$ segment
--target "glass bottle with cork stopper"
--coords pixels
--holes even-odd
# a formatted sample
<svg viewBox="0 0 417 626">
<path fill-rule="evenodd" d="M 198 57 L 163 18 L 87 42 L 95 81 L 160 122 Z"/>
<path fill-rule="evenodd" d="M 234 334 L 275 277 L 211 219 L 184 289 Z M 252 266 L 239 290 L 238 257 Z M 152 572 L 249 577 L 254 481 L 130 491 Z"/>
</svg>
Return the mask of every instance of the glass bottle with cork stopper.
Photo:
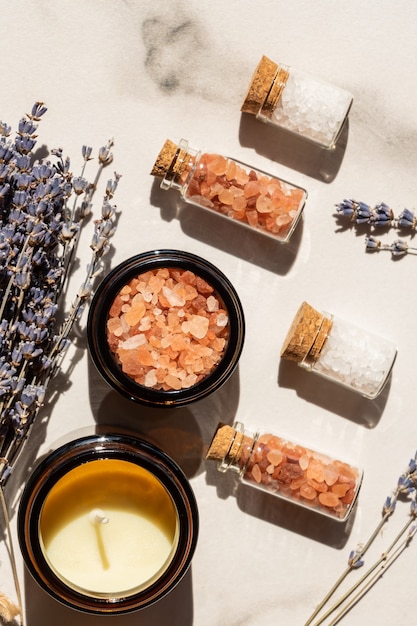
<svg viewBox="0 0 417 626">
<path fill-rule="evenodd" d="M 397 353 L 397 347 L 391 342 L 328 313 L 318 311 L 304 301 L 297 312 L 285 339 L 281 351 L 281 357 L 288 360 L 295 361 L 298 365 L 360 393 L 367 398 L 373 399 L 381 392 L 391 372 Z"/>
<path fill-rule="evenodd" d="M 316 143 L 327 149 L 334 148 L 350 109 L 354 98 L 348 91 L 316 79 L 305 73 L 281 64 L 276 63 L 264 55 L 256 68 L 241 108 L 242 112 L 253 114 L 260 120 L 292 132 Z"/>
<path fill-rule="evenodd" d="M 287 242 L 294 230 L 301 216 L 308 193 L 302 188 L 231 158 L 215 153 L 200 152 L 190 148 L 186 140 L 181 140 L 178 145 L 167 139 L 159 154 L 151 171 L 152 176 L 162 178 L 161 188 L 167 190 L 172 188 L 178 191 L 186 202 L 210 211 L 260 233 L 281 242 Z"/>
<path fill-rule="evenodd" d="M 272 433 L 254 433 L 247 430 L 242 423 L 237 422 L 232 426 L 219 423 L 206 455 L 207 460 L 217 461 L 219 471 L 224 472 L 231 470 L 238 473 L 241 480 L 250 485 L 289 501 L 339 521 L 345 521 L 351 513 L 362 482 L 363 472 L 350 464 L 304 446 Z"/>
</svg>

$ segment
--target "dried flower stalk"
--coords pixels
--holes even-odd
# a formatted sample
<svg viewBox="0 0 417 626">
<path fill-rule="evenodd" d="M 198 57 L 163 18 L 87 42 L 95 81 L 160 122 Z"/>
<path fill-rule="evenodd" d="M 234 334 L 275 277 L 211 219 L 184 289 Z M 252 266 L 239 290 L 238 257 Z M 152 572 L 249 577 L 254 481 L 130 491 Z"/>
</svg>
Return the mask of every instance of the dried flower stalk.
<svg viewBox="0 0 417 626">
<path fill-rule="evenodd" d="M 57 313 L 60 309 L 73 267 L 81 232 L 92 210 L 93 199 L 102 170 L 112 163 L 111 141 L 99 150 L 97 172 L 92 183 L 85 176 L 87 164 L 91 160 L 92 149 L 86 146 L 82 147 L 83 167 L 80 176 L 74 176 L 70 169 L 71 163 L 68 157 L 64 158 L 61 149 L 51 151 L 55 161 L 36 161 L 35 150 L 38 124 L 47 110 L 43 103 L 36 102 L 30 113 L 20 120 L 15 136 L 11 137 L 11 127 L 0 121 L 0 488 L 2 498 L 4 488 L 41 409 L 49 383 L 59 370 L 64 356 L 70 344 L 69 336 L 74 325 L 80 318 L 92 291 L 94 280 L 103 268 L 102 259 L 110 247 L 109 241 L 115 231 L 116 206 L 111 203 L 120 177 L 117 173 L 107 183 L 101 205 L 101 217 L 94 221 L 93 233 L 90 245 L 92 252 L 83 282 L 63 322 L 57 321 Z M 14 619 L 13 606 L 0 597 L 0 616 L 3 608 L 3 619 Z M 7 526 L 7 509 L 4 505 L 3 510 Z M 15 575 L 16 588 L 19 596 L 18 583 Z"/>
<path fill-rule="evenodd" d="M 404 208 L 396 218 L 393 210 L 386 203 L 382 202 L 373 207 L 363 202 L 350 199 L 346 199 L 336 205 L 337 216 L 343 218 L 348 218 L 350 224 L 361 227 L 365 225 L 369 226 L 371 230 L 395 228 L 403 231 L 407 231 L 414 235 L 417 228 L 417 218 L 414 211 Z M 384 243 L 371 234 L 365 238 L 365 248 L 366 252 L 370 252 L 389 251 L 394 259 L 398 259 L 408 254 L 417 254 L 417 248 L 412 246 L 404 239 L 396 239 L 389 243 Z"/>
<path fill-rule="evenodd" d="M 408 547 L 417 530 L 417 452 L 409 462 L 406 469 L 400 476 L 392 495 L 387 497 L 382 508 L 382 516 L 366 543 L 359 546 L 350 552 L 347 566 L 337 580 L 306 622 L 304 626 L 318 626 L 325 623 L 329 626 L 339 623 L 342 619 L 398 558 L 403 551 Z M 362 567 L 365 562 L 363 557 L 380 533 L 384 526 L 395 512 L 397 503 L 400 498 L 405 498 L 410 501 L 409 515 L 402 527 L 388 547 L 380 556 L 350 588 L 326 609 L 334 595 L 351 572 Z M 334 613 L 339 609 L 338 613 L 334 617 Z"/>
</svg>

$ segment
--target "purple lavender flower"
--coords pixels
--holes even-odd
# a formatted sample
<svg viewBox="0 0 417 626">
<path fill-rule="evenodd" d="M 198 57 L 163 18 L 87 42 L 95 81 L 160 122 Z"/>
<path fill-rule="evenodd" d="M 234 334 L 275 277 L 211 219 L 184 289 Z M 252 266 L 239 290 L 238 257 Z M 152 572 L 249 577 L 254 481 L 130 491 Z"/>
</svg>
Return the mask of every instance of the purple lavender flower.
<svg viewBox="0 0 417 626">
<path fill-rule="evenodd" d="M 351 217 L 353 220 L 358 204 L 354 201 L 349 199 L 345 199 L 340 203 L 336 205 L 337 212 L 342 214 L 344 216 Z"/>
<path fill-rule="evenodd" d="M 394 497 L 388 496 L 385 501 L 383 507 L 383 515 L 392 514 L 394 511 L 396 507 L 396 498 Z"/>
<path fill-rule="evenodd" d="M 385 203 L 381 203 L 375 206 L 372 212 L 371 218 L 370 219 L 371 223 L 377 226 L 387 226 L 391 224 L 394 218 L 394 214 L 391 208 L 389 208 Z"/>
<path fill-rule="evenodd" d="M 406 208 L 399 214 L 398 219 L 398 225 L 403 228 L 415 228 L 416 226 L 416 219 L 413 212 Z"/>
<path fill-rule="evenodd" d="M 362 557 L 360 550 L 351 550 L 349 554 L 348 561 L 348 565 L 353 569 L 357 569 L 363 566 L 364 564 L 364 560 L 360 557 Z"/>
<path fill-rule="evenodd" d="M 399 240 L 395 240 L 390 246 L 390 249 L 393 256 L 399 256 L 403 255 L 407 253 L 409 248 L 408 243 L 403 240 L 397 239 Z"/>
<path fill-rule="evenodd" d="M 367 237 L 365 242 L 366 246 L 366 250 L 372 252 L 377 251 L 380 249 L 381 245 L 381 241 L 377 239 L 371 235 Z"/>
<path fill-rule="evenodd" d="M 44 115 L 47 110 L 47 108 L 45 107 L 43 102 L 36 102 L 33 106 L 31 111 L 30 118 L 36 121 L 40 121 L 41 117 Z"/>
<path fill-rule="evenodd" d="M 76 320 L 80 318 L 92 289 L 94 279 L 101 269 L 103 256 L 109 248 L 109 240 L 114 232 L 115 207 L 109 203 L 115 192 L 120 178 L 117 174 L 107 183 L 102 204 L 102 214 L 93 222 L 92 251 L 86 274 L 67 315 L 57 316 L 58 303 L 70 277 L 74 262 L 81 229 L 93 207 L 93 199 L 102 170 L 112 161 L 112 140 L 99 150 L 96 173 L 93 185 L 86 176 L 86 169 L 92 159 L 92 148 L 83 145 L 81 152 L 81 175 L 73 176 L 69 157 L 64 157 L 62 149 L 51 150 L 52 160 L 36 162 L 33 150 L 36 146 L 39 122 L 47 110 L 42 102 L 36 102 L 29 113 L 19 121 L 14 139 L 9 126 L 0 121 L 0 388 L 0 459 L 0 482 L 4 485 L 22 443 L 26 440 L 41 407 L 50 380 L 59 370 L 62 359 L 70 343 L 69 335 Z"/>
<path fill-rule="evenodd" d="M 370 206 L 362 202 L 359 202 L 355 213 L 355 220 L 357 224 L 365 223 L 369 221 L 371 219 L 372 215 L 372 211 Z"/>
</svg>

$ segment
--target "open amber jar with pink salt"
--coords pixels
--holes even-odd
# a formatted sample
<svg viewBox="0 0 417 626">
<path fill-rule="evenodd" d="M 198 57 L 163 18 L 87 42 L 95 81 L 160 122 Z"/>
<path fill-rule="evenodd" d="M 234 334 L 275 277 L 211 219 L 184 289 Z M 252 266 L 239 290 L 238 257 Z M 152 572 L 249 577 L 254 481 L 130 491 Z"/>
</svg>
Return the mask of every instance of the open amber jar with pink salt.
<svg viewBox="0 0 417 626">
<path fill-rule="evenodd" d="M 244 344 L 245 326 L 243 308 L 235 289 L 227 277 L 211 263 L 191 253 L 170 249 L 145 252 L 126 260 L 109 273 L 99 286 L 91 303 L 87 326 L 88 344 L 91 357 L 101 375 L 112 387 L 131 400 L 154 407 L 178 407 L 200 399 L 219 389 L 229 379 L 236 367 Z"/>
<path fill-rule="evenodd" d="M 172 188 L 178 191 L 186 202 L 207 210 L 214 212 L 218 215 L 283 243 L 289 240 L 300 219 L 308 193 L 302 188 L 231 158 L 215 153 L 199 152 L 189 147 L 187 141 L 182 139 L 178 145 L 169 140 L 164 143 L 150 174 L 162 178 L 161 188 L 167 190 Z"/>
</svg>

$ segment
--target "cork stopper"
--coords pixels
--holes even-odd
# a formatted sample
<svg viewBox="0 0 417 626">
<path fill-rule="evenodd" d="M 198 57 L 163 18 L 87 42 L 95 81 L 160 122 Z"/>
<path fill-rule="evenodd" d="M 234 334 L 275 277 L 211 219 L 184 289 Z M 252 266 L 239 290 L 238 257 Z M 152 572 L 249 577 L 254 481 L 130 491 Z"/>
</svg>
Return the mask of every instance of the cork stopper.
<svg viewBox="0 0 417 626">
<path fill-rule="evenodd" d="M 168 139 L 165 142 L 157 158 L 151 171 L 151 175 L 162 178 L 161 188 L 166 190 L 172 188 L 181 189 L 185 182 L 187 177 L 191 170 L 195 161 L 192 156 L 191 152 L 195 153 L 195 151 L 190 151 L 188 147 L 188 141 L 182 139 L 178 145 Z"/>
<path fill-rule="evenodd" d="M 330 331 L 332 325 L 332 321 L 309 305 L 307 302 L 303 302 L 296 314 L 296 315 L 284 341 L 281 351 L 281 357 L 285 359 L 300 362 L 308 357 L 315 361 L 319 358 L 320 353 Z"/>
<path fill-rule="evenodd" d="M 155 162 L 151 171 L 151 175 L 164 178 L 172 163 L 175 158 L 178 148 L 179 147 L 167 138 Z"/>
<path fill-rule="evenodd" d="M 314 342 L 311 348 L 309 353 L 309 357 L 315 362 L 317 361 L 320 355 L 321 351 L 328 336 L 332 327 L 333 321 L 329 318 L 323 315 L 322 323 L 320 329 Z"/>
<path fill-rule="evenodd" d="M 227 455 L 234 456 L 238 453 L 238 451 L 240 444 L 236 438 L 236 432 L 233 427 L 220 423 L 217 428 L 206 455 L 206 459 L 220 462 L 224 460 Z"/>
<path fill-rule="evenodd" d="M 277 72 L 274 80 L 270 90 L 263 104 L 261 111 L 263 115 L 267 116 L 271 116 L 275 110 L 287 82 L 289 76 L 289 72 L 285 68 L 280 66 Z"/>
<path fill-rule="evenodd" d="M 278 69 L 278 65 L 265 56 L 263 56 L 254 73 L 243 103 L 241 107 L 241 111 L 246 113 L 257 114 L 263 106 L 276 76 Z"/>
</svg>

